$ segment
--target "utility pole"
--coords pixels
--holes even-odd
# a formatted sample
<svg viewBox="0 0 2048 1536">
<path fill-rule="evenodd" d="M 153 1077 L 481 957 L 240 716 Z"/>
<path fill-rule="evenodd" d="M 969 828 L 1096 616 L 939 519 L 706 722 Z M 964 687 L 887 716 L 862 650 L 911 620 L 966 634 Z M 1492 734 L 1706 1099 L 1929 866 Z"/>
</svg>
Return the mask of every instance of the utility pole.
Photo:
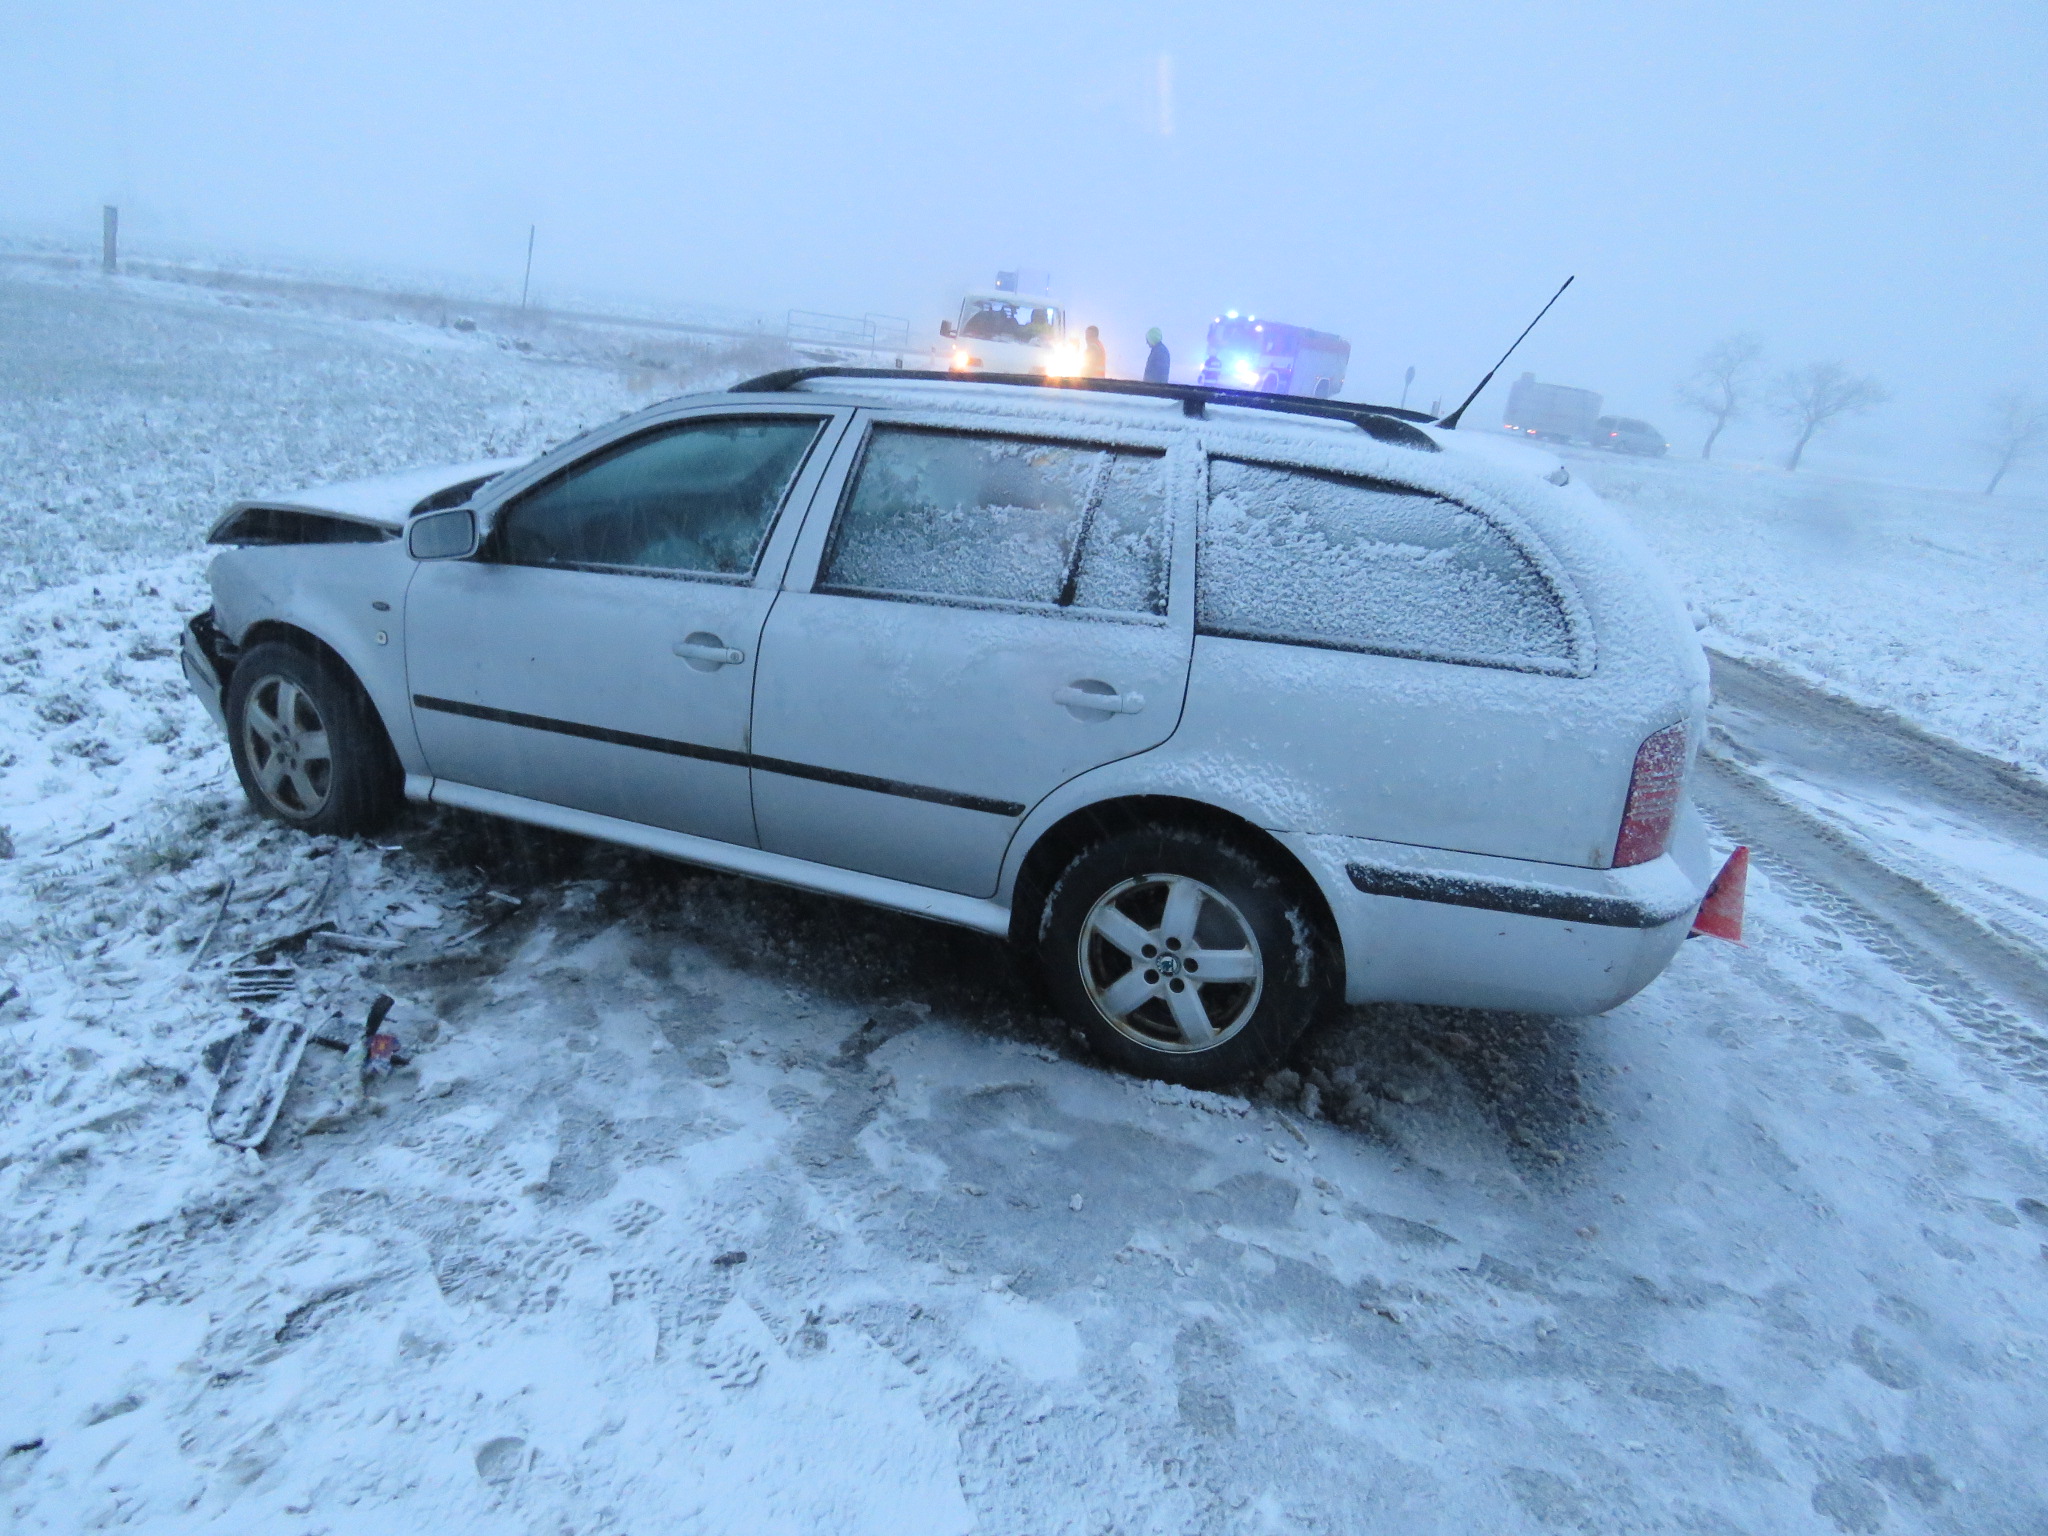
<svg viewBox="0 0 2048 1536">
<path fill-rule="evenodd" d="M 1400 403 L 1401 407 L 1405 408 L 1409 392 L 1415 379 L 1416 369 L 1414 365 L 1409 365 L 1406 370 L 1403 390 Z"/>
<path fill-rule="evenodd" d="M 522 282 L 522 291 L 520 308 L 523 312 L 527 306 L 535 238 L 537 231 L 537 225 L 530 225 L 528 249 L 526 254 L 525 273 Z"/>
<path fill-rule="evenodd" d="M 115 205 L 103 205 L 103 234 L 102 271 L 107 274 L 114 274 L 117 269 L 118 210 Z"/>
</svg>

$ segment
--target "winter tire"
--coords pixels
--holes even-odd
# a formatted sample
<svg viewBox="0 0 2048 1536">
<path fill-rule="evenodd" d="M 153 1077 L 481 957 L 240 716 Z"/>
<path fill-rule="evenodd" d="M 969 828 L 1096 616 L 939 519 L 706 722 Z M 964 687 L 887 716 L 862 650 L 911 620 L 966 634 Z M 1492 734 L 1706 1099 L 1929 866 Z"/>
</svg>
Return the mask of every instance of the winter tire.
<svg viewBox="0 0 2048 1536">
<path fill-rule="evenodd" d="M 1324 1001 L 1332 970 L 1327 943 L 1306 903 L 1267 864 L 1236 844 L 1196 830 L 1164 828 L 1121 832 L 1080 853 L 1060 876 L 1046 900 L 1038 941 L 1038 958 L 1055 1001 L 1101 1056 L 1135 1073 L 1198 1087 L 1221 1086 L 1277 1065 Z"/>
<path fill-rule="evenodd" d="M 231 752 L 239 779 L 252 806 L 266 816 L 311 833 L 351 835 L 371 830 L 389 816 L 400 798 L 401 774 L 379 719 L 352 679 L 334 664 L 290 645 L 261 643 L 236 662 L 228 691 L 227 714 Z"/>
</svg>

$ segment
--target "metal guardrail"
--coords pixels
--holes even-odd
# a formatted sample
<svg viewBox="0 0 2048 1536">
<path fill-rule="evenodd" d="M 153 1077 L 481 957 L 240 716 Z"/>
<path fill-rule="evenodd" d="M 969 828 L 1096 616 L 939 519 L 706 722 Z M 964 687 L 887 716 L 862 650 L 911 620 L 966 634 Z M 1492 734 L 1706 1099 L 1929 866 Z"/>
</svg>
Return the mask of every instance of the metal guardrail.
<svg viewBox="0 0 2048 1536">
<path fill-rule="evenodd" d="M 790 342 L 876 352 L 909 350 L 910 323 L 907 319 L 872 312 L 856 317 L 793 309 L 787 313 L 785 335 Z"/>
<path fill-rule="evenodd" d="M 519 308 L 501 301 L 384 289 L 332 280 L 208 269 L 169 261 L 124 258 L 119 265 L 127 273 L 211 287 L 292 294 L 315 300 L 324 295 L 341 294 L 460 313 L 507 326 L 548 322 L 626 328 L 744 340 L 777 337 L 770 318 L 752 325 L 625 315 L 567 309 Z M 856 318 L 794 309 L 787 312 L 782 338 L 792 343 L 877 354 L 910 352 L 911 321 L 873 311 Z M 71 254 L 0 250 L 0 262 L 81 270 L 90 264 L 86 258 Z"/>
</svg>

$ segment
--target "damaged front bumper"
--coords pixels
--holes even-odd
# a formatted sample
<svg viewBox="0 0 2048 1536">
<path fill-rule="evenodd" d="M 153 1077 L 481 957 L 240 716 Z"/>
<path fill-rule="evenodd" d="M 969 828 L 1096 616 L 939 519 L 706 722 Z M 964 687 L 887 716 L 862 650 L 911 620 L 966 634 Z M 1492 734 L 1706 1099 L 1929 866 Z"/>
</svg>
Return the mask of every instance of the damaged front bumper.
<svg viewBox="0 0 2048 1536">
<path fill-rule="evenodd" d="M 217 625 L 213 611 L 209 610 L 189 618 L 184 629 L 181 648 L 181 663 L 190 686 L 222 732 L 226 733 L 225 704 L 225 687 L 232 668 L 233 649 Z"/>
</svg>

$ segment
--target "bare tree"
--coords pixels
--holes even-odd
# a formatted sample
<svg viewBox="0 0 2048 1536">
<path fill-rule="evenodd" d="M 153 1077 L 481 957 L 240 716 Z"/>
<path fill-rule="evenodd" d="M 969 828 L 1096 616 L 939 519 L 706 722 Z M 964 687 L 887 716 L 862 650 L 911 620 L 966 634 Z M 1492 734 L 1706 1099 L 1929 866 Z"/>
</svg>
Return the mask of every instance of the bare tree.
<svg viewBox="0 0 2048 1536">
<path fill-rule="evenodd" d="M 1816 362 L 1780 375 L 1773 388 L 1773 410 L 1793 423 L 1796 436 L 1785 466 L 1788 471 L 1796 470 L 1809 443 L 1817 433 L 1843 415 L 1863 413 L 1890 400 L 1889 394 L 1873 376 L 1854 374 L 1840 362 Z"/>
<path fill-rule="evenodd" d="M 1714 444 L 1729 422 L 1745 413 L 1753 401 L 1756 371 L 1764 350 L 1762 339 L 1751 333 L 1738 333 L 1723 339 L 1699 358 L 1692 373 L 1677 386 L 1676 394 L 1682 404 L 1711 418 L 1713 423 L 1701 450 L 1702 459 L 1710 459 Z"/>
<path fill-rule="evenodd" d="M 2009 470 L 2022 461 L 2048 449 L 2048 404 L 2037 400 L 2026 390 L 2018 387 L 1999 391 L 1989 402 L 1989 428 L 1981 445 L 1996 464 L 1984 494 L 1992 495 Z"/>
</svg>

